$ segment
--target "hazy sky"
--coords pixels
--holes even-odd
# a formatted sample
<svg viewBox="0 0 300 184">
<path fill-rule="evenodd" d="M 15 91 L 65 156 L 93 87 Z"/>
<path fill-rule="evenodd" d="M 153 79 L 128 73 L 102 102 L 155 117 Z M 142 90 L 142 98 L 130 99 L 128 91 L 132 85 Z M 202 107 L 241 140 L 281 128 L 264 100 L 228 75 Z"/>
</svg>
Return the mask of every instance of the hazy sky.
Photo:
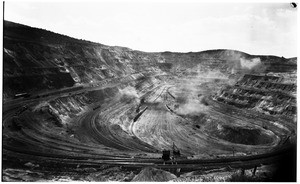
<svg viewBox="0 0 300 184">
<path fill-rule="evenodd" d="M 297 53 L 297 9 L 291 7 L 290 3 L 240 3 L 216 3 L 178 2 L 174 3 L 168 2 L 129 2 L 92 2 L 62 2 L 47 3 L 29 2 L 5 2 L 5 11 L 4 18 L 7 20 L 45 29 L 64 34 L 72 37 L 84 39 L 112 46 L 124 46 L 136 50 L 149 51 L 173 51 L 182 52 L 199 51 L 213 49 L 233 49 L 243 51 L 252 54 L 274 55 L 288 57 L 295 57 Z"/>
</svg>

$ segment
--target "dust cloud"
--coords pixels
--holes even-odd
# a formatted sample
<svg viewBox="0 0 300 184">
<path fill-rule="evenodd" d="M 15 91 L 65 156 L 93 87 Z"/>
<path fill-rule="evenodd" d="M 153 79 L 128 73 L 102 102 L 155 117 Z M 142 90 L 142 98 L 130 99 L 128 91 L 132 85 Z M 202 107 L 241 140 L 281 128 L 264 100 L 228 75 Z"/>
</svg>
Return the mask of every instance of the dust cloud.
<svg viewBox="0 0 300 184">
<path fill-rule="evenodd" d="M 204 98 L 209 93 L 206 91 L 214 92 L 209 90 L 211 88 L 207 86 L 204 84 L 209 84 L 214 87 L 218 87 L 218 83 L 214 81 L 222 79 L 221 80 L 225 81 L 229 80 L 227 76 L 219 71 L 217 70 L 213 70 L 205 71 L 201 70 L 201 66 L 196 69 L 197 71 L 197 75 L 192 77 L 192 78 L 181 80 L 180 85 L 176 87 L 176 91 L 181 91 L 181 94 L 177 95 L 176 102 L 178 105 L 176 109 L 175 109 L 177 113 L 185 115 L 189 114 L 194 115 L 198 114 L 207 110 L 209 108 L 206 105 Z"/>
<path fill-rule="evenodd" d="M 127 88 L 119 89 L 120 96 L 120 100 L 127 100 L 125 99 L 136 100 L 134 101 L 139 102 L 139 96 L 137 91 L 134 87 L 130 86 L 125 87 Z"/>
<path fill-rule="evenodd" d="M 201 102 L 203 97 L 198 98 L 200 99 L 194 99 L 187 97 L 183 104 L 182 102 L 177 109 L 176 108 L 177 113 L 184 115 L 191 114 L 191 115 L 195 115 L 202 112 L 206 111 L 209 108 Z"/>
<path fill-rule="evenodd" d="M 245 69 L 253 69 L 255 66 L 260 65 L 262 64 L 260 58 L 255 58 L 248 60 L 244 58 L 240 58 L 240 63 L 242 68 Z"/>
<path fill-rule="evenodd" d="M 260 73 L 265 71 L 266 67 L 263 63 L 262 63 L 260 58 L 256 58 L 250 59 L 240 58 L 240 61 L 241 69 L 249 70 L 247 71 L 252 72 L 260 72 Z"/>
</svg>

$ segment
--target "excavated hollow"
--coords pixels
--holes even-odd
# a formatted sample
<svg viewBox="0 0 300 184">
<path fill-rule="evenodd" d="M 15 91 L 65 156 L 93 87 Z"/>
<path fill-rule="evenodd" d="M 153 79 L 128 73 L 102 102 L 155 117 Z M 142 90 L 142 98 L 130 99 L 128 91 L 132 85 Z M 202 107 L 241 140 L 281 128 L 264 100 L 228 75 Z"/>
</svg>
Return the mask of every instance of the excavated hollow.
<svg viewBox="0 0 300 184">
<path fill-rule="evenodd" d="M 178 109 L 194 106 L 197 102 L 196 97 L 188 91 L 183 91 L 175 85 L 160 85 L 148 86 L 146 93 L 141 93 L 138 98 L 129 94 L 126 90 L 131 89 L 127 87 L 123 88 L 118 87 L 71 96 L 58 98 L 43 105 L 31 107 L 19 115 L 18 121 L 14 120 L 7 122 L 6 126 L 10 124 L 11 127 L 6 127 L 5 131 L 10 137 L 10 142 L 12 141 L 17 149 L 32 150 L 36 153 L 45 154 L 50 152 L 55 155 L 68 155 L 90 157 L 94 155 L 106 157 L 109 155 L 130 157 L 143 154 L 145 158 L 150 157 L 159 158 L 161 149 L 172 149 L 173 142 L 180 149 L 182 154 L 187 156 L 200 155 L 204 156 L 211 155 L 230 154 L 233 144 L 239 152 L 245 152 L 249 150 L 248 145 L 254 146 L 250 151 L 256 151 L 265 152 L 269 150 L 268 145 L 276 146 L 276 136 L 272 133 L 266 134 L 262 128 L 252 129 L 248 129 L 236 126 L 233 120 L 232 125 L 228 126 L 223 125 L 220 131 L 216 122 L 206 122 L 200 130 L 194 126 L 196 121 L 186 118 L 189 112 L 184 116 L 177 112 L 173 105 L 177 103 L 177 99 L 184 98 L 184 104 L 179 104 Z M 207 107 L 206 112 L 201 112 L 209 116 L 214 114 L 213 109 Z M 58 119 L 63 119 L 65 124 L 58 124 Z M 224 119 L 224 115 L 219 114 L 216 118 Z M 85 104 L 95 108 L 84 108 Z M 178 93 L 174 92 L 170 88 L 176 89 Z M 193 114 L 201 113 L 192 111 Z M 24 146 L 17 146 L 20 144 Z"/>
<path fill-rule="evenodd" d="M 226 125 L 222 125 L 218 124 L 217 126 L 214 126 L 214 130 L 210 130 L 211 135 L 215 136 L 216 138 L 224 140 L 232 143 L 248 145 L 262 145 L 271 144 L 276 138 L 273 132 L 264 130 L 259 128 L 250 128 L 238 126 Z"/>
<path fill-rule="evenodd" d="M 182 166 L 194 168 L 194 159 L 198 159 L 198 166 L 204 167 L 202 161 L 211 160 L 213 168 L 229 166 L 224 160 L 241 159 L 254 159 L 258 155 L 264 155 L 268 161 L 273 159 L 267 155 L 276 149 L 283 148 L 290 143 L 291 137 L 295 138 L 296 122 L 292 120 L 296 111 L 294 92 L 297 90 L 295 84 L 281 84 L 280 77 L 256 76 L 246 76 L 245 80 L 238 84 L 236 80 L 246 73 L 264 71 L 240 67 L 243 59 L 261 58 L 261 67 L 254 67 L 273 71 L 275 66 L 283 72 L 292 71 L 296 66 L 296 61 L 275 57 L 273 62 L 268 56 L 253 56 L 236 51 L 226 50 L 215 50 L 193 53 L 147 53 L 119 47 L 113 47 L 77 40 L 52 33 L 6 22 L 4 53 L 3 128 L 2 142 L 3 146 L 3 168 L 16 168 L 54 170 L 60 171 L 71 170 L 79 172 L 81 167 L 93 167 L 98 168 L 104 164 L 125 165 L 132 167 L 142 167 L 163 163 L 161 150 L 172 150 L 174 143 L 181 152 Z M 237 158 L 232 156 L 233 146 Z M 231 164 L 239 166 L 241 162 L 234 162 Z M 271 85 L 272 90 L 262 88 Z M 283 65 L 287 64 L 286 69 L 282 71 Z M 272 78 L 277 80 L 265 82 Z M 260 159 L 256 163 L 262 164 Z"/>
</svg>

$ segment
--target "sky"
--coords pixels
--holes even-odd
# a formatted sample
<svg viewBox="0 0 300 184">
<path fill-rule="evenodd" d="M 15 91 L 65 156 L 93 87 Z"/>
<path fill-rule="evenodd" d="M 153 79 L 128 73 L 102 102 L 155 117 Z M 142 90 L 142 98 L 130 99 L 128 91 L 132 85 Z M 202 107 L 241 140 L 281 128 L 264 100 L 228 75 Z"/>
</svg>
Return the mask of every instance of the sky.
<svg viewBox="0 0 300 184">
<path fill-rule="evenodd" d="M 4 19 L 34 27 L 42 28 L 73 37 L 87 40 L 113 46 L 121 46 L 128 47 L 132 49 L 150 52 L 170 51 L 177 52 L 195 52 L 213 49 L 233 49 L 256 55 L 270 55 L 283 56 L 287 58 L 297 56 L 297 8 L 293 8 L 290 3 L 207 3 L 192 1 L 145 1 L 141 2 L 135 1 L 111 1 L 89 2 L 78 1 L 74 2 L 37 2 L 5 1 Z"/>
</svg>

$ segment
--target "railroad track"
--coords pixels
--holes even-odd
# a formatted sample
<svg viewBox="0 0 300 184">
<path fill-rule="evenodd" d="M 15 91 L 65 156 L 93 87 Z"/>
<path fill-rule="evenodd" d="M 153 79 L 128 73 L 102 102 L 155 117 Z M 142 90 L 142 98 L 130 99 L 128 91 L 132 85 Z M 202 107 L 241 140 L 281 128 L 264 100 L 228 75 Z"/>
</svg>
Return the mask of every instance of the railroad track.
<svg viewBox="0 0 300 184">
<path fill-rule="evenodd" d="M 150 166 L 165 169 L 172 169 L 177 168 L 186 169 L 190 168 L 199 169 L 209 169 L 229 166 L 233 168 L 248 167 L 253 167 L 268 164 L 276 163 L 289 154 L 291 150 L 291 145 L 286 141 L 281 142 L 280 147 L 268 152 L 256 155 L 238 156 L 229 156 L 225 158 L 201 159 L 177 159 L 176 162 L 172 161 L 163 161 L 160 157 L 159 153 L 154 157 L 141 157 L 131 155 L 142 153 L 156 153 L 157 149 L 154 146 L 144 143 L 140 140 L 125 140 L 113 134 L 107 125 L 102 119 L 106 122 L 115 116 L 119 111 L 126 112 L 131 105 L 125 106 L 119 102 L 115 102 L 105 107 L 88 112 L 77 119 L 75 123 L 81 125 L 85 130 L 87 135 L 96 141 L 100 145 L 83 143 L 67 140 L 60 137 L 55 137 L 45 130 L 41 132 L 41 127 L 29 123 L 27 128 L 31 130 L 24 129 L 16 136 L 8 134 L 13 140 L 28 146 L 22 147 L 7 143 L 3 144 L 3 157 L 8 158 L 14 158 L 32 161 L 37 161 L 41 163 L 45 160 L 63 164 L 77 164 L 89 166 L 103 164 L 108 164 L 129 167 L 143 167 Z M 168 92 L 166 86 L 162 86 L 159 91 L 156 87 L 154 94 L 149 100 L 156 101 L 161 97 L 164 92 Z M 186 135 L 167 122 L 166 127 L 175 134 L 180 135 L 180 140 L 185 141 Z M 9 121 L 10 116 L 16 112 L 19 108 L 15 107 L 5 112 L 3 122 Z M 130 129 L 134 134 L 133 127 L 135 126 L 133 121 Z M 36 134 L 39 132 L 43 134 L 40 135 Z M 115 155 L 110 153 L 120 153 Z M 32 120 L 27 119 L 28 123 Z M 158 126 L 164 126 L 164 123 Z M 53 150 L 48 152 L 46 150 Z M 169 113 L 175 113 L 170 111 Z M 164 132 L 160 132 L 162 135 Z"/>
</svg>

